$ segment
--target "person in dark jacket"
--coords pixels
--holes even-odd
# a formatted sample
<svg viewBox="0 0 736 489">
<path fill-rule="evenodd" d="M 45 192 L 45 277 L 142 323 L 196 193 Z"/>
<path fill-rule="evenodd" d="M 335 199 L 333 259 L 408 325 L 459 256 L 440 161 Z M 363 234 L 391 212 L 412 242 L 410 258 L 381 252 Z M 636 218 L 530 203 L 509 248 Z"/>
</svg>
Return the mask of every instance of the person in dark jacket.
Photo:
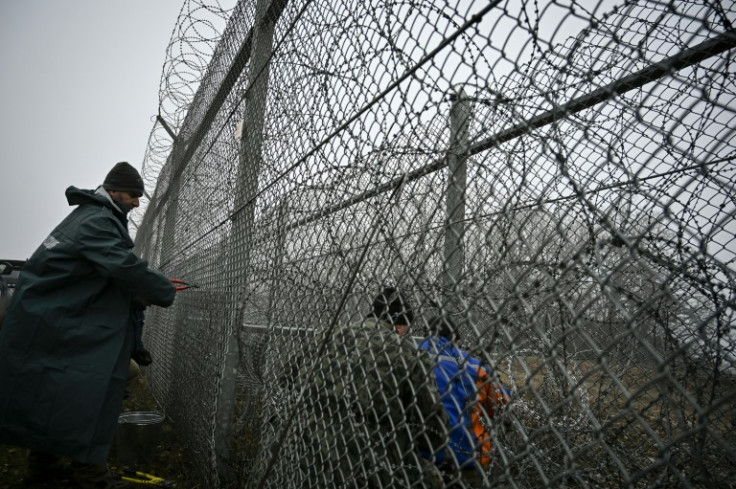
<svg viewBox="0 0 736 489">
<path fill-rule="evenodd" d="M 133 244 L 127 229 L 127 213 L 134 208 L 143 192 L 143 182 L 138 172 L 128 163 L 122 162 L 115 165 L 97 190 L 81 190 L 72 186 L 65 191 L 69 206 L 77 206 L 47 237 L 27 262 L 21 274 L 0 334 L 0 443 L 30 448 L 27 483 L 45 482 L 62 474 L 69 474 L 82 487 L 118 487 L 107 471 L 107 460 L 122 402 L 134 338 L 131 315 L 131 304 L 134 298 L 166 308 L 174 302 L 175 290 L 169 279 L 161 273 L 152 269 L 132 252 Z M 71 459 L 71 471 L 63 471 L 65 458 Z"/>
<path fill-rule="evenodd" d="M 413 316 L 409 303 L 393 288 L 386 288 L 375 298 L 370 314 L 362 321 L 319 331 L 309 349 L 310 356 L 295 362 L 303 364 L 286 370 L 288 378 L 284 385 L 296 379 L 309 381 L 300 411 L 306 423 L 294 429 L 295 435 L 301 438 L 299 458 L 300 470 L 296 485 L 300 487 L 364 487 L 371 488 L 436 487 L 433 473 L 429 473 L 417 451 L 421 447 L 429 450 L 445 445 L 447 419 L 438 398 L 432 373 L 433 361 L 411 341 L 395 334 L 396 325 L 409 325 Z M 299 389 L 303 387 L 297 383 L 290 388 Z M 322 355 L 313 354 L 325 348 Z"/>
</svg>

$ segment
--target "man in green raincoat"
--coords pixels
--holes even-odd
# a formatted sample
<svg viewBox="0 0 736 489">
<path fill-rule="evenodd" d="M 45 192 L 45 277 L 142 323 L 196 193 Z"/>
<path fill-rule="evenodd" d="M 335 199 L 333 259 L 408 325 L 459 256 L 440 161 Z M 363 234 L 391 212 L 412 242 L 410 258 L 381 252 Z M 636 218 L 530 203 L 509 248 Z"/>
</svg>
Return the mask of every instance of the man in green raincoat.
<svg viewBox="0 0 736 489">
<path fill-rule="evenodd" d="M 21 274 L 0 333 L 0 443 L 30 448 L 27 482 L 47 482 L 50 478 L 69 473 L 81 487 L 117 487 L 108 473 L 106 464 L 122 403 L 134 336 L 130 313 L 133 300 L 165 307 L 173 304 L 175 288 L 166 276 L 152 269 L 132 252 L 133 244 L 127 229 L 127 213 L 137 205 L 144 188 L 140 174 L 129 163 L 121 162 L 114 166 L 101 186 L 94 190 L 66 189 L 69 206 L 77 206 L 50 234 L 27 262 Z M 71 471 L 65 470 L 62 457 L 71 459 Z"/>
</svg>

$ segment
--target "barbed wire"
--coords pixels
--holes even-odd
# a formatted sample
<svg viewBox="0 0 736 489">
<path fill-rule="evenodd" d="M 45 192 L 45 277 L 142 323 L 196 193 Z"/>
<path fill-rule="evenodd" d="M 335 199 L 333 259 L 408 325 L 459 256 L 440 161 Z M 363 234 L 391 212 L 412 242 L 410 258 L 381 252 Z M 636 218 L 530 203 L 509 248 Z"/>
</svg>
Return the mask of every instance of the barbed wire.
<svg viewBox="0 0 736 489">
<path fill-rule="evenodd" d="M 390 472 L 392 487 L 710 487 L 727 484 L 736 473 L 736 449 L 728 438 L 735 422 L 736 372 L 734 215 L 736 204 L 732 179 L 736 132 L 734 4 L 725 2 L 635 0 L 584 2 L 463 1 L 455 4 L 421 0 L 383 2 L 244 0 L 228 11 L 217 4 L 212 11 L 229 20 L 216 48 L 207 23 L 186 30 L 190 39 L 202 38 L 210 49 L 192 56 L 200 74 L 192 86 L 170 88 L 172 100 L 189 100 L 163 119 L 176 139 L 161 161 L 135 243 L 151 265 L 200 284 L 200 289 L 179 297 L 171 309 L 150 311 L 146 337 L 158 361 L 148 368 L 152 386 L 196 452 L 207 487 L 388 487 L 382 475 Z M 453 452 L 456 464 L 469 454 L 473 471 L 435 465 L 407 447 L 397 465 L 391 438 L 355 421 L 386 415 L 379 406 L 390 392 L 357 393 L 365 375 L 332 376 L 357 358 L 318 358 L 323 347 L 340 352 L 329 332 L 339 325 L 353 323 L 357 334 L 374 297 L 386 286 L 399 287 L 414 308 L 413 340 L 425 342 L 434 316 L 443 315 L 455 323 L 456 343 L 493 370 L 493 381 L 510 387 L 512 401 L 502 415 L 478 417 L 492 447 L 490 463 L 472 449 Z M 401 418 L 415 447 L 441 432 Z M 295 358 L 309 358 L 314 370 L 282 382 Z M 435 440 L 438 453 L 452 444 Z"/>
<path fill-rule="evenodd" d="M 158 180 L 159 175 L 173 147 L 176 134 L 180 129 L 200 82 L 204 76 L 215 48 L 220 40 L 224 25 L 233 10 L 233 6 L 223 7 L 226 3 L 234 4 L 236 0 L 183 0 L 180 12 L 176 20 L 166 52 L 166 60 L 162 68 L 159 90 L 159 103 L 157 115 L 152 118 L 152 126 L 142 164 L 142 173 L 146 189 L 146 195 L 140 208 L 132 212 L 130 221 L 133 226 L 133 231 L 137 231 Z"/>
</svg>

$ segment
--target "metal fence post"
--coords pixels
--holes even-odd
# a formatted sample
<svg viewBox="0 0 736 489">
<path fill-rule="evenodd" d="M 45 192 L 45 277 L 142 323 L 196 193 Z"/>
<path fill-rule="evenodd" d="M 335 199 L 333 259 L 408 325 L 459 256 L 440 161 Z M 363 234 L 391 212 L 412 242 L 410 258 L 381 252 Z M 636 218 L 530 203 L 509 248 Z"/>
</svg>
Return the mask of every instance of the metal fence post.
<svg viewBox="0 0 736 489">
<path fill-rule="evenodd" d="M 172 153 L 172 163 L 174 167 L 172 171 L 168 187 L 170 189 L 169 193 L 168 206 L 165 213 L 164 226 L 162 241 L 161 263 L 168 264 L 172 259 L 175 252 L 174 248 L 176 228 L 176 219 L 178 212 L 181 175 L 181 171 L 175 165 L 180 163 L 179 159 L 181 155 L 182 144 L 175 144 Z"/>
<path fill-rule="evenodd" d="M 271 285 L 269 293 L 268 326 L 271 327 L 273 319 L 273 311 L 275 307 L 277 298 L 276 292 L 279 284 L 279 277 L 282 272 L 285 252 L 285 243 L 287 231 L 286 226 L 289 210 L 289 204 L 288 199 L 284 198 L 279 202 L 277 213 L 277 237 L 273 260 L 273 267 Z"/>
<path fill-rule="evenodd" d="M 448 173 L 444 246 L 444 256 L 441 283 L 443 291 L 443 306 L 447 311 L 458 312 L 461 307 L 457 292 L 457 285 L 462 275 L 464 260 L 465 210 L 467 167 L 468 131 L 471 109 L 464 91 L 461 87 L 453 97 L 453 101 L 450 111 L 450 137 L 449 146 L 446 157 L 447 161 Z"/>
<path fill-rule="evenodd" d="M 223 358 L 220 375 L 215 418 L 214 435 L 217 476 L 221 481 L 228 479 L 229 444 L 236 398 L 237 371 L 239 363 L 239 353 L 237 337 L 244 309 L 243 290 L 247 283 L 255 216 L 255 198 L 257 193 L 262 157 L 261 153 L 269 74 L 275 26 L 286 3 L 282 0 L 257 0 L 251 55 L 245 80 L 248 85 L 243 114 L 244 127 L 240 144 L 239 173 L 235 191 L 235 210 L 229 251 L 230 257 L 226 272 L 227 288 L 230 298 L 229 302 L 233 307 L 222 332 Z"/>
</svg>

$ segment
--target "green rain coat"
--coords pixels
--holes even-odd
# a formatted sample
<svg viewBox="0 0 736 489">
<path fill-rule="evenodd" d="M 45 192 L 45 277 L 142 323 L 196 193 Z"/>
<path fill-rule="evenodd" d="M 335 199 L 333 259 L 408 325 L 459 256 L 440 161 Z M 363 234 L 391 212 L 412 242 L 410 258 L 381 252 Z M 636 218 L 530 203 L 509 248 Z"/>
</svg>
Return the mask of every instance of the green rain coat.
<svg viewBox="0 0 736 489">
<path fill-rule="evenodd" d="M 133 243 L 128 233 L 126 217 L 108 198 L 93 191 L 69 187 L 65 193 L 70 206 L 79 206 L 55 228 L 24 266 L 0 333 L 0 443 L 21 446 L 72 458 L 80 462 L 101 465 L 106 463 L 122 403 L 133 340 L 133 332 L 130 314 L 133 295 L 163 307 L 172 305 L 176 289 L 164 275 L 151 269 L 132 252 Z"/>
</svg>

